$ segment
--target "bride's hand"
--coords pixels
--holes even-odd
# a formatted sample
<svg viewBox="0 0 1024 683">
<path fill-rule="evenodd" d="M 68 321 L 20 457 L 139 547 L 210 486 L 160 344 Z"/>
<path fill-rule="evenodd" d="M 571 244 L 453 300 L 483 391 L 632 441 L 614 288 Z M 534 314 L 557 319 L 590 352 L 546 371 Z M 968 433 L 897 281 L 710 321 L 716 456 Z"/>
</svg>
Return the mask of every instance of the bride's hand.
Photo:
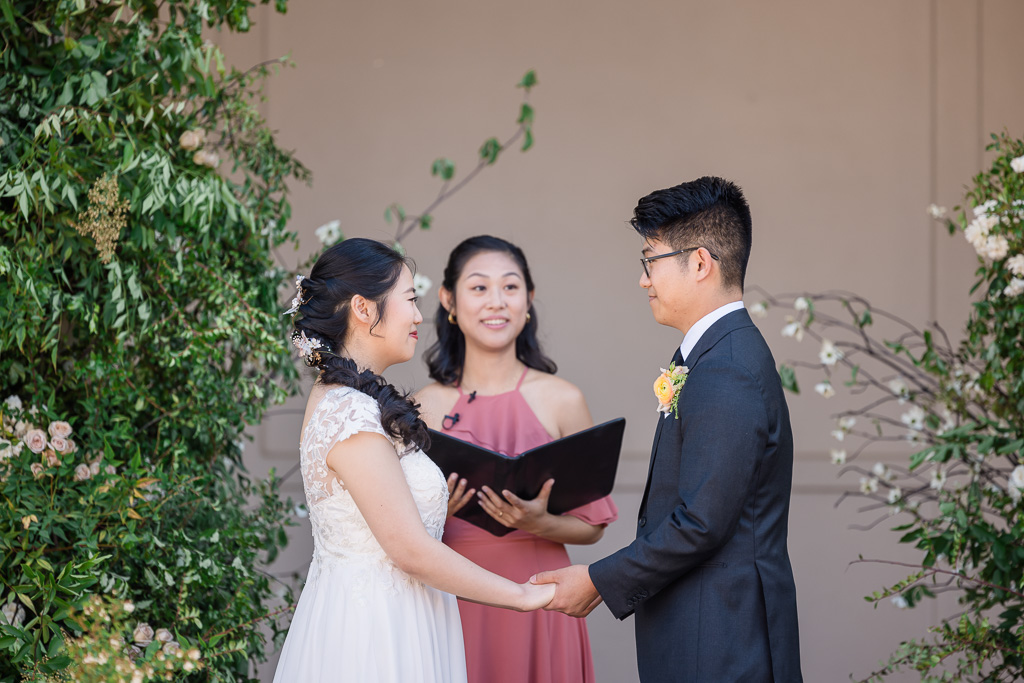
<svg viewBox="0 0 1024 683">
<path fill-rule="evenodd" d="M 448 478 L 447 482 L 449 494 L 447 517 L 449 519 L 469 502 L 477 491 L 473 489 L 466 490 L 467 479 L 460 479 L 457 473 L 453 472 Z"/>
<path fill-rule="evenodd" d="M 537 585 L 528 582 L 519 585 L 524 589 L 523 604 L 520 606 L 519 611 L 527 612 L 536 610 L 545 607 L 554 598 L 556 586 L 554 583 Z"/>
</svg>

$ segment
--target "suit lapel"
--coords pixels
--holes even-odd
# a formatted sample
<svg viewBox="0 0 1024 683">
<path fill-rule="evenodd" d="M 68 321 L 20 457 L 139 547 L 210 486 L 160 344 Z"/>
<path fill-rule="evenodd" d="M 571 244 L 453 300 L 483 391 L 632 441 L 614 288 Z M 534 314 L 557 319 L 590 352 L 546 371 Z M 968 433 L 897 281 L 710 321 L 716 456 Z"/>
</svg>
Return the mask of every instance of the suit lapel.
<svg viewBox="0 0 1024 683">
<path fill-rule="evenodd" d="M 752 327 L 753 323 L 745 309 L 741 309 L 727 314 L 713 324 L 701 337 L 686 358 L 686 365 L 691 373 L 701 357 L 732 331 L 746 327 Z M 678 421 L 673 414 L 667 418 L 663 417 L 659 413 L 659 423 L 654 437 L 647 480 L 638 513 L 638 517 L 644 515 L 651 485 L 651 479 L 660 441 L 664 430 L 668 428 L 679 428 Z M 678 347 L 672 361 L 679 365 L 683 364 L 681 351 Z M 666 425 L 670 421 L 673 425 Z"/>
<path fill-rule="evenodd" d="M 676 419 L 674 415 L 666 417 L 659 412 L 658 424 L 653 442 L 649 465 L 649 470 L 644 492 L 639 510 L 642 515 L 646 504 L 651 482 L 651 477 L 656 456 L 661 437 L 668 421 Z M 681 348 L 677 348 L 671 362 L 677 365 L 682 365 Z"/>
</svg>

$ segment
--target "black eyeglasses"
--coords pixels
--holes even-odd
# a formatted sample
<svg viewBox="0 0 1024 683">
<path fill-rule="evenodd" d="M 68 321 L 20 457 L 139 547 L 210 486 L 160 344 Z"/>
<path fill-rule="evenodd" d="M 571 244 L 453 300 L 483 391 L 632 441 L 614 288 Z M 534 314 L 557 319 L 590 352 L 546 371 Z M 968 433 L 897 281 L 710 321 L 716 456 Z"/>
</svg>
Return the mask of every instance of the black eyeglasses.
<svg viewBox="0 0 1024 683">
<path fill-rule="evenodd" d="M 703 247 L 697 246 L 680 250 L 648 257 L 641 257 L 641 262 L 646 276 L 650 279 L 651 275 L 649 265 L 653 261 L 659 259 L 678 255 L 696 250 Z M 718 256 L 708 250 L 709 255 L 715 260 L 720 260 Z"/>
</svg>

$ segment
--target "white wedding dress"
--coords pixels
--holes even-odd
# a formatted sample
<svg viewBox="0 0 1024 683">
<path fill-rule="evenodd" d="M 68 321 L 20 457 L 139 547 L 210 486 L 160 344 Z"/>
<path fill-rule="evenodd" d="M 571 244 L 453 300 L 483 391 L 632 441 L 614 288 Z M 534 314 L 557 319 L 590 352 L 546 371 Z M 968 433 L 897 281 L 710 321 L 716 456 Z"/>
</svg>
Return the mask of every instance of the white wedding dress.
<svg viewBox="0 0 1024 683">
<path fill-rule="evenodd" d="M 298 602 L 275 674 L 274 683 L 458 683 L 467 680 L 462 632 L 456 597 L 416 581 L 394 565 L 374 537 L 348 491 L 327 466 L 326 457 L 333 445 L 363 430 L 384 435 L 397 447 L 400 463 L 426 529 L 434 538 L 441 539 L 447 511 L 448 489 L 442 472 L 420 449 L 407 449 L 387 435 L 380 422 L 378 404 L 370 397 L 348 386 L 330 388 L 315 408 L 301 440 L 300 452 L 302 477 L 314 542 L 314 551 L 305 586 Z"/>
</svg>

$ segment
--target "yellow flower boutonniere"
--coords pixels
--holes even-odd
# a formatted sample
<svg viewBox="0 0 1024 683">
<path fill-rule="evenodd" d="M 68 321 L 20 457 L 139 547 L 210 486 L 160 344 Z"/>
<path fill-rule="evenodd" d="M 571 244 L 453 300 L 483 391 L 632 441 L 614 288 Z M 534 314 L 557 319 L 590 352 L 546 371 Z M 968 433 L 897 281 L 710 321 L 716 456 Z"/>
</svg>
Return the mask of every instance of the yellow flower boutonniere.
<svg viewBox="0 0 1024 683">
<path fill-rule="evenodd" d="M 657 410 L 666 418 L 672 412 L 678 420 L 678 404 L 679 394 L 687 379 L 689 370 L 687 366 L 676 366 L 674 361 L 667 370 L 662 369 L 662 373 L 656 380 L 654 384 L 654 391 L 659 403 Z"/>
</svg>

